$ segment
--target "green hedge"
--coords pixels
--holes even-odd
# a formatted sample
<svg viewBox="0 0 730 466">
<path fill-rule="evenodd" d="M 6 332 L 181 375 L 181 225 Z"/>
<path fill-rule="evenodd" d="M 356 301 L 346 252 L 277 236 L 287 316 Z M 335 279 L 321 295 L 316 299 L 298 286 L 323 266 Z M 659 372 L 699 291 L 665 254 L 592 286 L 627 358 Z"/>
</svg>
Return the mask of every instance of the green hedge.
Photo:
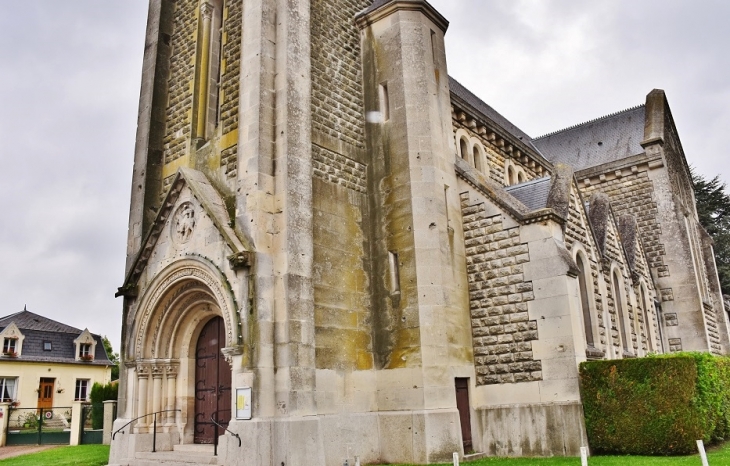
<svg viewBox="0 0 730 466">
<path fill-rule="evenodd" d="M 91 411 L 92 425 L 92 429 L 101 429 L 103 426 L 103 402 L 110 400 L 117 400 L 118 394 L 118 382 L 114 381 L 104 385 L 98 383 L 94 383 L 90 392 L 89 398 L 92 405 L 92 413 Z"/>
<path fill-rule="evenodd" d="M 696 451 L 696 440 L 701 439 L 707 444 L 715 443 L 730 436 L 730 358 L 713 356 L 706 353 L 679 353 L 671 355 L 655 356 L 637 359 L 583 362 L 580 366 L 581 391 L 589 443 L 593 452 L 601 454 L 665 455 L 687 454 Z"/>
</svg>

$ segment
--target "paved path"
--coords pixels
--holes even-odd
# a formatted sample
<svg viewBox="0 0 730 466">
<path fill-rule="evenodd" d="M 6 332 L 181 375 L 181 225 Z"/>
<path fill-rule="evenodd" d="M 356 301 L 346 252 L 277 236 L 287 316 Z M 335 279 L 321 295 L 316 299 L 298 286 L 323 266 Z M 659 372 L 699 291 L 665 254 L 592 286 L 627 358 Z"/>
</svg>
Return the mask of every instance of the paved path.
<svg viewBox="0 0 730 466">
<path fill-rule="evenodd" d="M 0 447 L 0 459 L 5 459 L 17 456 L 46 450 L 59 447 L 59 445 L 20 445 L 18 446 L 12 446 Z"/>
</svg>

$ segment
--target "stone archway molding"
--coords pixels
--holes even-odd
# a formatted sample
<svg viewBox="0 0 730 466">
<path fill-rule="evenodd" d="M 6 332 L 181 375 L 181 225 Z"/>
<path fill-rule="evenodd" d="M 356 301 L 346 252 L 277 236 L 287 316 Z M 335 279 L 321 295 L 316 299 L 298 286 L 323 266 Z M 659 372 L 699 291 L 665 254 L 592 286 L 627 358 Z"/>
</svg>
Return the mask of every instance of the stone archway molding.
<svg viewBox="0 0 730 466">
<path fill-rule="evenodd" d="M 191 297 L 198 302 L 208 301 L 219 308 L 225 324 L 226 346 L 228 352 L 237 353 L 236 349 L 240 347 L 240 330 L 235 299 L 227 283 L 226 277 L 216 266 L 206 259 L 198 256 L 188 256 L 171 264 L 158 274 L 143 295 L 138 310 L 134 334 L 132 360 L 137 360 L 170 356 L 157 354 L 160 350 L 158 341 L 162 332 L 163 324 L 172 312 L 183 312 L 194 307 L 194 303 L 189 302 Z"/>
</svg>

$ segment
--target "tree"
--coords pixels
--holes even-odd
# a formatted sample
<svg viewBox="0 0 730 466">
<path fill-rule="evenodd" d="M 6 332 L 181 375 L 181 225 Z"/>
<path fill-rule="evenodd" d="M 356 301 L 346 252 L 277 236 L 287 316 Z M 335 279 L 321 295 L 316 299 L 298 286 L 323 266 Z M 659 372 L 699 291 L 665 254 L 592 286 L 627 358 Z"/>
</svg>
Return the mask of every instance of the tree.
<svg viewBox="0 0 730 466">
<path fill-rule="evenodd" d="M 727 193 L 725 183 L 720 181 L 719 176 L 715 176 L 712 180 L 708 180 L 694 170 L 691 170 L 694 188 L 698 215 L 700 223 L 712 238 L 714 242 L 714 249 L 717 268 L 723 295 L 730 295 L 730 197 Z"/>
<path fill-rule="evenodd" d="M 118 380 L 119 376 L 119 354 L 114 352 L 110 341 L 107 336 L 103 336 L 102 341 L 108 357 L 112 364 L 111 371 L 111 381 Z"/>
</svg>

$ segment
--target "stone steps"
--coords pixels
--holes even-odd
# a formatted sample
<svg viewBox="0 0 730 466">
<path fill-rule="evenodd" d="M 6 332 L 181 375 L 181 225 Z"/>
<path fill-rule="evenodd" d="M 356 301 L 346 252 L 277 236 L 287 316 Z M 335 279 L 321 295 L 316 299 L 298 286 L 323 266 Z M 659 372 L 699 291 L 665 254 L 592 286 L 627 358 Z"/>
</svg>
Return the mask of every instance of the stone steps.
<svg viewBox="0 0 730 466">
<path fill-rule="evenodd" d="M 140 466 L 164 465 L 167 466 L 188 466 L 219 465 L 218 457 L 213 455 L 214 449 L 213 445 L 175 445 L 173 451 L 154 452 L 137 452 L 135 456 L 135 461 L 129 465 Z"/>
</svg>

